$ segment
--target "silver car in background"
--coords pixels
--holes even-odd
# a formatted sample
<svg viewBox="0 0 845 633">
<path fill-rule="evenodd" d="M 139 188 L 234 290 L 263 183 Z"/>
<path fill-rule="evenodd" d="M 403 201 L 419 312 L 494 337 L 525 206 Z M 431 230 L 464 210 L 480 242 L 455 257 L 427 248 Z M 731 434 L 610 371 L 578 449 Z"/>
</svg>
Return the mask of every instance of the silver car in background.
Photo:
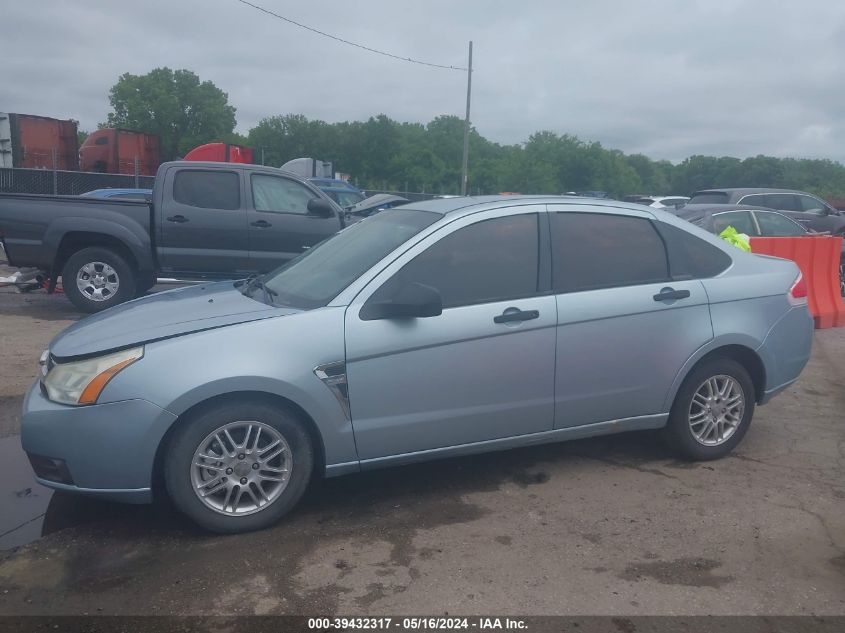
<svg viewBox="0 0 845 633">
<path fill-rule="evenodd" d="M 150 502 L 155 482 L 160 482 L 180 510 L 210 531 L 233 532 L 257 529 L 277 521 L 297 503 L 312 477 L 335 476 L 383 466 L 633 430 L 658 429 L 681 457 L 712 460 L 730 452 L 747 432 L 755 410 L 796 380 L 810 356 L 813 324 L 806 305 L 806 287 L 794 262 L 745 253 L 673 215 L 634 204 L 578 198 L 507 196 L 441 199 L 388 210 L 350 226 L 283 267 L 261 277 L 174 290 L 129 302 L 78 322 L 56 337 L 42 358 L 42 375 L 26 395 L 21 438 L 40 483 L 54 488 L 135 503 Z"/>
</svg>

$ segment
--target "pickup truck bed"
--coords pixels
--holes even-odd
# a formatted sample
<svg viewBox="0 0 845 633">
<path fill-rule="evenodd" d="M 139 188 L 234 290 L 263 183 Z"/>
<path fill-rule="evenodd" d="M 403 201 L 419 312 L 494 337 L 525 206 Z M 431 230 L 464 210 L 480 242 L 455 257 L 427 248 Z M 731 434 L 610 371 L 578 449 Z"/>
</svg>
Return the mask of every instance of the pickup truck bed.
<svg viewBox="0 0 845 633">
<path fill-rule="evenodd" d="M 89 233 L 110 235 L 120 240 L 134 259 L 139 271 L 151 274 L 154 270 L 150 232 L 152 211 L 149 204 L 138 201 L 126 201 L 68 196 L 54 196 L 19 194 L 0 194 L 0 230 L 9 264 L 18 267 L 36 267 L 50 273 L 61 247 L 66 250 L 73 247 L 77 234 Z M 83 238 L 82 245 L 88 245 Z"/>
</svg>

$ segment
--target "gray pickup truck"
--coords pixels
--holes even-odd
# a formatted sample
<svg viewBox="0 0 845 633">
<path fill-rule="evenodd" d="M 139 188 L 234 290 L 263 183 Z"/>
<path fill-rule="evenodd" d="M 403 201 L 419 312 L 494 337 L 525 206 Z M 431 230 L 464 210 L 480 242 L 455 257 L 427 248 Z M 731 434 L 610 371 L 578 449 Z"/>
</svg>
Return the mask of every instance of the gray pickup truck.
<svg viewBox="0 0 845 633">
<path fill-rule="evenodd" d="M 160 276 L 188 279 L 234 279 L 274 269 L 344 227 L 344 212 L 316 187 L 295 175 L 273 168 L 252 165 L 177 161 L 162 164 L 156 175 L 151 202 L 66 196 L 0 194 L 0 238 L 11 266 L 34 267 L 43 271 L 53 287 L 60 276 L 65 294 L 80 310 L 93 313 L 147 292 Z"/>
</svg>

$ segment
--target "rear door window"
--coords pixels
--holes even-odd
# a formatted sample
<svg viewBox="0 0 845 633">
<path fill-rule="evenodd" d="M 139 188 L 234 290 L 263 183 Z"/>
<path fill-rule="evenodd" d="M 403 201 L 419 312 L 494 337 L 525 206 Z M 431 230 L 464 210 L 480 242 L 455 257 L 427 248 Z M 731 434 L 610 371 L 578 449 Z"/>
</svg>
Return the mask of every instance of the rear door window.
<svg viewBox="0 0 845 633">
<path fill-rule="evenodd" d="M 181 170 L 176 173 L 173 186 L 173 197 L 174 201 L 188 206 L 200 208 L 228 210 L 236 210 L 240 208 L 240 184 L 238 174 L 234 172 L 215 170 Z"/>
<path fill-rule="evenodd" d="M 635 217 L 598 213 L 558 212 L 551 214 L 551 232 L 553 248 L 553 285 L 556 293 L 563 293 L 610 287 L 627 286 L 665 281 L 669 279 L 667 254 L 661 238 L 649 220 Z"/>
<path fill-rule="evenodd" d="M 729 226 L 733 227 L 737 232 L 752 236 L 758 234 L 757 230 L 750 212 L 748 211 L 736 211 L 719 213 L 713 215 L 713 223 L 714 233 L 718 235 Z"/>
<path fill-rule="evenodd" d="M 766 204 L 764 205 L 770 208 L 780 210 L 801 212 L 802 208 L 797 196 L 793 194 L 766 194 Z"/>
</svg>

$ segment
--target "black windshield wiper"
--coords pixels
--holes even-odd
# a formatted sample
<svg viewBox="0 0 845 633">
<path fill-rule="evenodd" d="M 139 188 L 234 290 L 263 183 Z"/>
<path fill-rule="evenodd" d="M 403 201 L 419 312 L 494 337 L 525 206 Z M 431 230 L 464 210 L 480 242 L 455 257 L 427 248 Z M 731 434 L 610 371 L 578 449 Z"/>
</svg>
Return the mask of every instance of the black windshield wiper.
<svg viewBox="0 0 845 633">
<path fill-rule="evenodd" d="M 251 292 L 254 287 L 260 287 L 263 293 L 263 299 L 266 304 L 270 305 L 274 305 L 272 297 L 277 295 L 277 292 L 267 287 L 259 274 L 255 273 L 245 279 L 237 283 L 242 284 L 243 288 L 242 292 L 246 295 L 251 297 Z"/>
</svg>

